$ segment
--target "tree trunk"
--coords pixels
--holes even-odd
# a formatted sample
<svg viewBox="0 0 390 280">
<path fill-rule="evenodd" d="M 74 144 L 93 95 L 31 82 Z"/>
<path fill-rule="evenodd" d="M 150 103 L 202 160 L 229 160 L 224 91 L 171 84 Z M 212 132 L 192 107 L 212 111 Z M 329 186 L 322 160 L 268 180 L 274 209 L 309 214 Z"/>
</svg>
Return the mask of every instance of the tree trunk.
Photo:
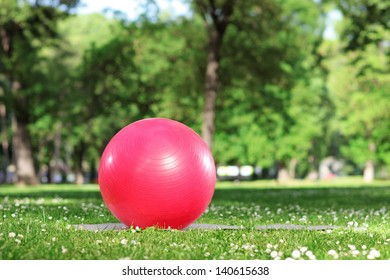
<svg viewBox="0 0 390 280">
<path fill-rule="evenodd" d="M 33 155 L 31 141 L 29 133 L 27 127 L 27 123 L 19 120 L 15 117 L 13 117 L 13 143 L 15 155 L 16 171 L 17 180 L 17 184 L 22 185 L 35 185 L 39 182 L 35 171 L 33 159 Z"/>
<path fill-rule="evenodd" d="M 298 163 L 298 160 L 294 158 L 290 160 L 289 166 L 289 170 L 288 174 L 289 178 L 294 179 L 296 176 L 296 167 Z"/>
<path fill-rule="evenodd" d="M 373 182 L 375 175 L 374 161 L 370 160 L 366 162 L 366 166 L 365 166 L 363 175 L 364 181 L 368 183 Z"/>
<path fill-rule="evenodd" d="M 205 100 L 203 116 L 202 133 L 203 139 L 211 150 L 212 149 L 213 137 L 215 129 L 215 117 L 217 92 L 218 80 L 218 72 L 217 72 L 219 64 L 218 53 L 220 48 L 220 44 L 221 36 L 216 30 L 211 30 L 209 36 L 209 46 L 208 50 L 207 63 L 205 85 Z"/>
<path fill-rule="evenodd" d="M 366 165 L 364 169 L 363 177 L 365 182 L 369 183 L 374 181 L 375 175 L 375 170 L 374 161 L 371 159 L 366 162 Z M 371 156 L 373 156 L 376 150 L 376 145 L 372 142 L 370 142 L 368 146 L 368 149 Z"/>
<path fill-rule="evenodd" d="M 290 179 L 288 171 L 284 162 L 279 162 L 278 164 L 278 168 L 277 181 L 280 183 L 284 183 L 288 181 Z"/>
<path fill-rule="evenodd" d="M 216 1 L 211 0 L 206 2 L 200 1 L 195 1 L 201 10 L 202 14 L 208 34 L 208 49 L 205 82 L 205 99 L 203 115 L 202 132 L 202 137 L 210 149 L 212 149 L 213 139 L 215 128 L 216 102 L 217 98 L 218 76 L 218 70 L 220 58 L 220 51 L 224 35 L 227 27 L 230 23 L 230 18 L 233 13 L 234 0 L 227 0 L 222 2 L 216 3 Z"/>
<path fill-rule="evenodd" d="M 60 121 L 57 126 L 54 138 L 54 148 L 52 160 L 51 159 L 50 166 L 51 169 L 50 174 L 50 182 L 53 183 L 59 183 L 57 180 L 59 174 L 60 176 L 60 167 L 61 145 L 62 140 L 61 142 L 62 123 Z"/>
<path fill-rule="evenodd" d="M 2 155 L 2 159 L 1 172 L 3 173 L 3 177 L 1 178 L 1 182 L 3 183 L 7 181 L 7 168 L 10 162 L 9 153 L 9 144 L 7 132 L 8 128 L 7 121 L 6 107 L 4 104 L 0 104 L 0 109 L 1 129 L 1 135 Z"/>
<path fill-rule="evenodd" d="M 76 174 L 75 183 L 80 185 L 84 183 L 83 161 L 84 159 L 85 146 L 82 142 L 79 147 L 76 150 Z"/>
</svg>

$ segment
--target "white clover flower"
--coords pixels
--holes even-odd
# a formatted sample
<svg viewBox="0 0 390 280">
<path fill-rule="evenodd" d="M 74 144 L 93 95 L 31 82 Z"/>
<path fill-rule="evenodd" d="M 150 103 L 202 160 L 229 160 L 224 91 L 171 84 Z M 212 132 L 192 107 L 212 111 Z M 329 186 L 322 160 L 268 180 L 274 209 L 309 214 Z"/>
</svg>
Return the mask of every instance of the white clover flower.
<svg viewBox="0 0 390 280">
<path fill-rule="evenodd" d="M 352 250 L 351 253 L 353 256 L 356 256 L 360 254 L 360 251 L 358 250 Z"/>
<path fill-rule="evenodd" d="M 132 240 L 131 243 L 133 245 L 138 245 L 138 242 L 136 240 Z"/>
<path fill-rule="evenodd" d="M 380 252 L 375 249 L 372 248 L 369 253 L 367 257 L 369 259 L 375 259 L 380 257 Z"/>
<path fill-rule="evenodd" d="M 21 240 L 17 239 L 15 239 L 15 242 L 18 244 L 22 243 L 21 242 Z"/>
<path fill-rule="evenodd" d="M 272 251 L 270 254 L 271 257 L 275 259 L 277 256 L 278 258 L 278 252 L 276 251 Z"/>
<path fill-rule="evenodd" d="M 206 257 L 210 256 L 210 254 L 211 253 L 207 252 L 204 254 Z"/>
<path fill-rule="evenodd" d="M 297 259 L 301 257 L 301 252 L 298 250 L 294 250 L 291 255 L 294 259 Z"/>
<path fill-rule="evenodd" d="M 102 244 L 104 242 L 101 240 L 96 240 L 96 242 L 95 240 L 96 244 Z"/>
<path fill-rule="evenodd" d="M 328 251 L 328 254 L 334 256 L 332 255 L 337 255 L 338 253 L 334 250 L 332 249 Z"/>
<path fill-rule="evenodd" d="M 13 238 L 17 235 L 13 232 L 10 232 L 8 236 L 11 238 Z"/>
<path fill-rule="evenodd" d="M 305 252 L 309 249 L 306 247 L 302 247 L 298 250 L 300 250 L 300 252 L 304 253 Z"/>
<path fill-rule="evenodd" d="M 66 247 L 62 246 L 61 245 L 61 250 L 62 254 L 64 254 L 68 252 L 68 249 Z"/>
<path fill-rule="evenodd" d="M 309 250 L 305 252 L 305 254 L 307 257 L 314 256 L 313 252 Z"/>
<path fill-rule="evenodd" d="M 52 240 L 52 242 L 56 242 L 57 238 L 55 237 L 53 237 Z"/>
<path fill-rule="evenodd" d="M 126 239 L 122 239 L 120 242 L 121 244 L 125 246 L 126 245 L 128 244 L 128 240 Z"/>
<path fill-rule="evenodd" d="M 19 238 L 23 238 L 25 237 L 21 234 L 18 234 L 17 237 Z"/>
</svg>

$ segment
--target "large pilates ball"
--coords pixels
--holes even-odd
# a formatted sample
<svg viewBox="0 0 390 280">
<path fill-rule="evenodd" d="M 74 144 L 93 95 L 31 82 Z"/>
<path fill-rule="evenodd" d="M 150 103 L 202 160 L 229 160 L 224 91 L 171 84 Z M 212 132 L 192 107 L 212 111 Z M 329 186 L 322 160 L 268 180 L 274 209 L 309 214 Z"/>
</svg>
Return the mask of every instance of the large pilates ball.
<svg viewBox="0 0 390 280">
<path fill-rule="evenodd" d="M 216 177 L 215 164 L 211 153 L 204 141 L 193 130 L 181 123 L 169 119 L 157 118 L 139 120 L 123 128 L 109 142 L 102 155 L 99 167 L 99 185 L 102 196 L 108 208 L 119 221 L 128 226 L 144 228 L 151 227 L 181 229 L 186 227 L 198 219 L 210 203 L 215 189 Z"/>
</svg>

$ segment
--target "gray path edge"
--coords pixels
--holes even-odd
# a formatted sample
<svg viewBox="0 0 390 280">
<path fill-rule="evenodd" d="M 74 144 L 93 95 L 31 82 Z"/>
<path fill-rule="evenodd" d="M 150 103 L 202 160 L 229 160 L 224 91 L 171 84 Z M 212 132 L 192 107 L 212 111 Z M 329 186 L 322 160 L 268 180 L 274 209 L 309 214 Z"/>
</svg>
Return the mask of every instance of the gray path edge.
<svg viewBox="0 0 390 280">
<path fill-rule="evenodd" d="M 269 225 L 255 226 L 255 230 L 307 230 L 320 231 L 338 229 L 351 229 L 359 231 L 363 231 L 367 228 L 359 227 L 352 227 L 354 228 L 347 227 L 323 225 L 315 225 L 311 226 L 288 224 L 271 224 Z M 85 230 L 93 231 L 116 230 L 125 230 L 129 228 L 123 224 L 119 223 L 107 223 L 105 224 L 84 224 L 74 225 L 75 228 Z M 245 231 L 246 227 L 215 224 L 192 224 L 184 229 L 184 231 L 189 230 L 239 230 L 241 229 Z"/>
</svg>

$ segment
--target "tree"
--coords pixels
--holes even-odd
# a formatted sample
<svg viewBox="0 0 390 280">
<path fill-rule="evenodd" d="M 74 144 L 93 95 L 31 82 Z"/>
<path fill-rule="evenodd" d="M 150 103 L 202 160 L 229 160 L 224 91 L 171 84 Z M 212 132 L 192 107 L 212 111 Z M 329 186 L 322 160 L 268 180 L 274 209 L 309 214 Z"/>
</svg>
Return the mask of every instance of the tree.
<svg viewBox="0 0 390 280">
<path fill-rule="evenodd" d="M 349 159 L 364 167 L 364 179 L 369 182 L 374 179 L 375 171 L 374 167 L 376 163 L 380 163 L 381 158 L 386 158 L 385 154 L 389 152 L 388 148 L 382 146 L 390 132 L 386 124 L 390 121 L 390 99 L 388 93 L 390 87 L 389 62 L 389 58 L 381 49 L 374 45 L 370 45 L 365 48 L 365 50 L 357 52 L 351 52 L 346 55 L 339 56 L 334 61 L 332 74 L 330 78 L 330 86 L 336 103 L 339 122 L 339 130 L 345 138 L 347 144 L 341 150 L 344 155 Z M 357 63 L 356 60 L 357 56 L 361 56 Z"/>
<path fill-rule="evenodd" d="M 369 182 L 374 179 L 375 171 L 374 165 L 387 160 L 388 148 L 384 144 L 389 133 L 388 129 L 390 102 L 388 91 L 390 87 L 389 62 L 389 48 L 388 44 L 390 37 L 389 29 L 390 23 L 390 3 L 374 0 L 354 0 L 352 1 L 336 1 L 337 7 L 342 11 L 344 18 L 341 28 L 341 43 L 337 46 L 343 53 L 335 55 L 331 63 L 333 69 L 330 81 L 330 85 L 337 103 L 338 116 L 340 123 L 339 130 L 344 137 L 347 145 L 342 148 L 342 153 L 349 159 L 360 165 L 364 165 L 364 179 Z"/>
<path fill-rule="evenodd" d="M 195 9 L 200 14 L 204 21 L 205 27 L 207 31 L 208 39 L 207 57 L 205 77 L 205 94 L 202 129 L 202 137 L 211 150 L 212 148 L 213 137 L 215 130 L 215 115 L 218 86 L 218 69 L 220 61 L 220 52 L 226 29 L 231 22 L 231 18 L 236 1 L 232 0 L 219 1 L 209 0 L 203 0 L 201 1 L 194 1 Z"/>
<path fill-rule="evenodd" d="M 19 184 L 36 184 L 38 181 L 34 168 L 32 144 L 28 125 L 32 122 L 31 101 L 38 98 L 39 94 L 45 91 L 39 83 L 42 77 L 39 67 L 41 58 L 41 48 L 45 45 L 55 45 L 57 33 L 56 30 L 56 22 L 66 15 L 66 11 L 61 11 L 55 7 L 60 6 L 70 8 L 75 6 L 78 1 L 71 0 L 67 1 L 52 1 L 50 6 L 43 1 L 35 1 L 34 3 L 27 1 L 3 0 L 0 3 L 0 8 L 1 14 L 0 18 L 1 53 L 3 69 L 1 71 L 10 84 L 9 93 L 10 99 L 9 106 L 9 110 L 13 117 L 13 146 L 15 154 L 16 171 Z"/>
</svg>

